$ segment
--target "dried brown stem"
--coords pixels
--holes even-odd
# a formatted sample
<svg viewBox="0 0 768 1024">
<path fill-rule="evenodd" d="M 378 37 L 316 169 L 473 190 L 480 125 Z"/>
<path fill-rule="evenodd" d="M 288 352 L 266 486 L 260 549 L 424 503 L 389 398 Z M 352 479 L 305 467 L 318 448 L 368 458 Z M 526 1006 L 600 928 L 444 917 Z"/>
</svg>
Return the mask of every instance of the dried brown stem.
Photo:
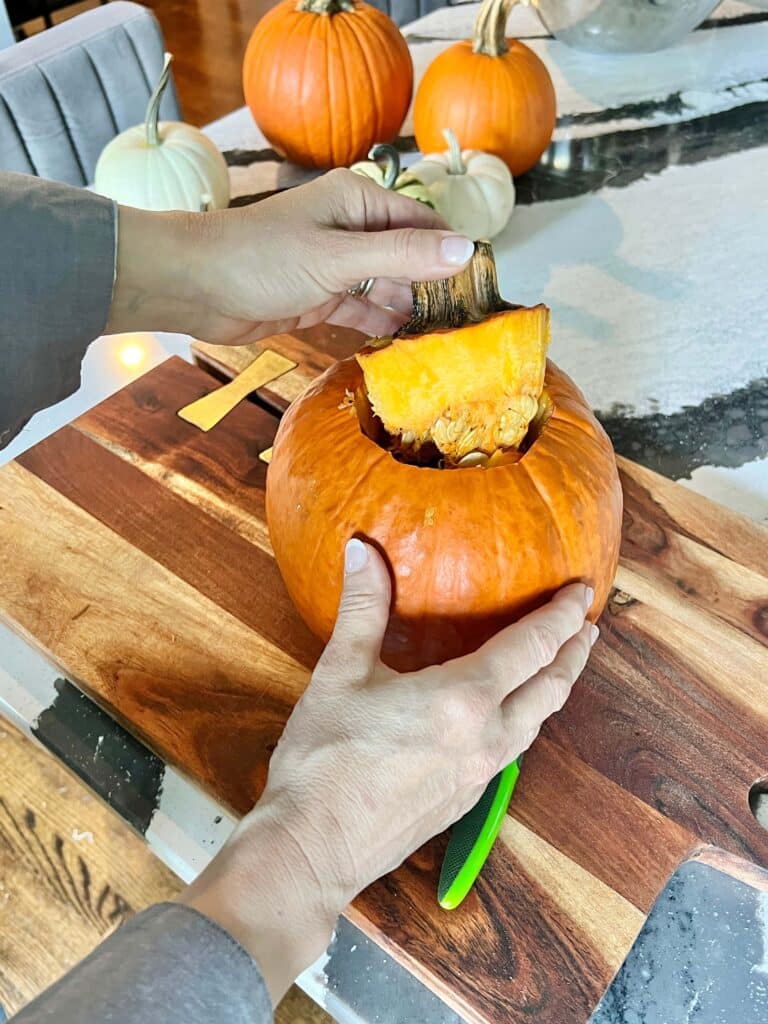
<svg viewBox="0 0 768 1024">
<path fill-rule="evenodd" d="M 413 298 L 413 313 L 410 319 L 399 331 L 398 336 L 422 334 L 441 329 L 462 327 L 466 324 L 480 322 L 495 313 L 520 307 L 505 301 L 500 295 L 492 247 L 488 241 L 475 242 L 475 253 L 466 268 L 451 278 L 428 282 L 414 282 L 412 286 Z"/>
</svg>

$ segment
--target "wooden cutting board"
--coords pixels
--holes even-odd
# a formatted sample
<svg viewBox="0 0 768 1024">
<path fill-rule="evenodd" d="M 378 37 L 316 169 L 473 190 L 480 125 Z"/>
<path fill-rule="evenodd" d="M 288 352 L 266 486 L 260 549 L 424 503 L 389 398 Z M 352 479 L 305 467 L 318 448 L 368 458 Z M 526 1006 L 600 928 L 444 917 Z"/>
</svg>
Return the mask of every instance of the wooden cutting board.
<svg viewBox="0 0 768 1024">
<path fill-rule="evenodd" d="M 768 772 L 768 536 L 760 527 L 632 463 L 620 460 L 626 507 L 621 567 L 593 656 L 566 709 L 548 724 L 529 754 L 509 815 L 480 882 L 458 912 L 440 911 L 435 896 L 444 837 L 425 846 L 399 870 L 368 889 L 348 911 L 350 917 L 471 1022 L 582 1024 L 588 1017 L 630 947 L 655 897 L 676 865 L 704 840 L 754 863 L 768 865 L 768 834 L 754 821 L 747 802 L 751 785 Z M 0 610 L 2 617 L 146 742 L 238 812 L 247 810 L 264 785 L 268 757 L 321 649 L 294 614 L 272 557 L 264 517 L 265 466 L 258 454 L 271 445 L 281 406 L 330 359 L 311 337 L 279 336 L 268 344 L 301 364 L 254 403 L 245 403 L 207 435 L 178 419 L 175 411 L 216 386 L 210 373 L 175 359 L 159 367 L 0 471 Z M 224 376 L 253 357 L 255 349 L 216 354 L 216 370 Z M 335 356 L 355 342 L 347 335 L 330 343 Z"/>
</svg>

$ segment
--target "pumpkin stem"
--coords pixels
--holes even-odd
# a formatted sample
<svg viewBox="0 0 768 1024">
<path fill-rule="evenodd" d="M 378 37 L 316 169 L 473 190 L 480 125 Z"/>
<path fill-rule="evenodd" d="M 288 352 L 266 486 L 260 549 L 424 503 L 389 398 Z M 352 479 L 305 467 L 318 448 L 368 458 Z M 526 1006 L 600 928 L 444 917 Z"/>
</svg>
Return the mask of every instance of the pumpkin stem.
<svg viewBox="0 0 768 1024">
<path fill-rule="evenodd" d="M 397 333 L 397 337 L 417 334 L 423 334 L 442 329 L 462 327 L 469 323 L 480 322 L 495 313 L 522 307 L 506 302 L 500 295 L 492 247 L 489 241 L 477 241 L 474 254 L 466 268 L 454 276 L 443 280 L 412 283 L 413 313 L 410 319 Z"/>
<path fill-rule="evenodd" d="M 451 175 L 462 175 L 466 173 L 466 167 L 463 162 L 461 148 L 455 134 L 449 129 L 444 129 L 442 133 L 448 145 L 449 150 L 448 165 L 448 170 Z"/>
<path fill-rule="evenodd" d="M 383 188 L 390 190 L 393 188 L 400 173 L 400 159 L 398 151 L 391 144 L 377 144 L 371 148 L 367 157 L 377 163 L 383 163 Z"/>
<path fill-rule="evenodd" d="M 354 0 L 299 0 L 297 6 L 297 10 L 330 16 L 342 12 L 353 12 L 355 8 Z"/>
<path fill-rule="evenodd" d="M 482 4 L 475 23 L 473 38 L 473 52 L 495 57 L 500 56 L 509 51 L 506 39 L 506 24 L 509 12 L 516 0 L 483 0 Z"/>
<path fill-rule="evenodd" d="M 157 146 L 160 142 L 158 131 L 159 108 L 162 97 L 169 80 L 170 66 L 173 59 L 172 54 L 166 52 L 164 56 L 164 63 L 161 75 L 149 100 L 145 117 L 145 126 L 147 143 L 151 146 Z"/>
</svg>

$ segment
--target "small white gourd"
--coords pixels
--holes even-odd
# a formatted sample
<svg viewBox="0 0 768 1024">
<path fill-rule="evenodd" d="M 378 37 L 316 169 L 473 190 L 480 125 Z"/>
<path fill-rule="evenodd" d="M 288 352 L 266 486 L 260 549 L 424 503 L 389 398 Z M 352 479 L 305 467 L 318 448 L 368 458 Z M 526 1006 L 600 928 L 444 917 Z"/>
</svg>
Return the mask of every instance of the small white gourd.
<svg viewBox="0 0 768 1024">
<path fill-rule="evenodd" d="M 122 204 L 148 210 L 183 210 L 196 212 L 202 209 L 222 209 L 228 206 L 230 195 L 228 170 L 222 155 L 211 140 L 197 128 L 180 122 L 158 122 L 160 100 L 168 82 L 172 55 L 166 54 L 162 74 L 149 101 L 144 123 L 128 129 L 109 142 L 99 157 L 95 172 L 94 190 Z"/>
<path fill-rule="evenodd" d="M 424 185 L 435 208 L 452 229 L 474 240 L 491 240 L 506 226 L 515 205 L 515 188 L 511 174 L 506 164 L 494 155 L 475 150 L 462 151 L 453 132 L 446 129 L 443 134 L 448 144 L 447 152 L 427 155 L 409 167 L 409 174 Z"/>
<path fill-rule="evenodd" d="M 387 190 L 392 190 L 430 206 L 433 206 L 426 188 L 408 170 L 401 173 L 399 153 L 391 144 L 377 144 L 369 151 L 369 160 L 355 163 L 350 168 L 353 172 L 366 176 Z"/>
</svg>

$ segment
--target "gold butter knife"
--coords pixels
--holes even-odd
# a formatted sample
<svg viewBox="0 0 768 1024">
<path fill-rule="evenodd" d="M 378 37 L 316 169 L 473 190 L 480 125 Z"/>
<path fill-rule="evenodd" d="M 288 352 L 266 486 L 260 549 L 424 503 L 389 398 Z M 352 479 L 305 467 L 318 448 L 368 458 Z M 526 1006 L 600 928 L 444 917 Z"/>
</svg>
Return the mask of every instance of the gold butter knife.
<svg viewBox="0 0 768 1024">
<path fill-rule="evenodd" d="M 181 409 L 178 413 L 179 417 L 203 431 L 208 431 L 215 426 L 243 400 L 253 392 L 278 378 L 296 367 L 296 363 L 271 350 L 265 350 L 233 380 Z"/>
</svg>

